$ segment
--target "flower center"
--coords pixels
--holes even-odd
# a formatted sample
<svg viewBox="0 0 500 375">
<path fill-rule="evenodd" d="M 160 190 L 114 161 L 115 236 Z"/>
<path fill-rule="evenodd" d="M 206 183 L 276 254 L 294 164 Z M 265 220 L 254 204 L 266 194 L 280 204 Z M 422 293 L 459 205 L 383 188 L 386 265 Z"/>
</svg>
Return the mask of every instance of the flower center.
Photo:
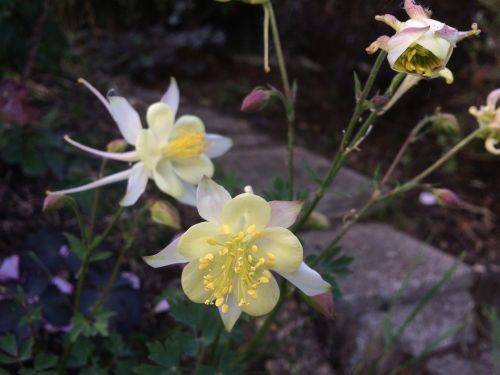
<svg viewBox="0 0 500 375">
<path fill-rule="evenodd" d="M 400 71 L 422 75 L 429 75 L 436 70 L 442 67 L 444 61 L 435 56 L 432 52 L 417 44 L 414 43 L 404 51 L 395 63 L 395 68 Z"/>
<path fill-rule="evenodd" d="M 208 239 L 208 244 L 214 247 L 214 252 L 199 258 L 199 270 L 204 274 L 204 289 L 212 293 L 204 304 L 214 304 L 221 309 L 223 313 L 227 313 L 229 309 L 227 302 L 229 296 L 232 292 L 239 306 L 249 305 L 252 299 L 257 299 L 258 295 L 257 290 L 259 285 L 269 283 L 272 276 L 267 267 L 273 267 L 275 256 L 270 252 L 266 253 L 266 258 L 257 256 L 259 249 L 253 242 L 262 237 L 262 233 L 256 230 L 256 225 L 250 225 L 245 232 L 242 231 L 236 234 L 231 233 L 229 226 L 224 225 L 223 230 L 227 237 L 227 241 L 221 244 L 214 239 Z"/>
<path fill-rule="evenodd" d="M 199 132 L 187 132 L 163 146 L 161 148 L 161 152 L 163 156 L 168 157 L 178 157 L 191 158 L 196 157 L 200 155 L 206 150 L 207 144 L 204 133 Z"/>
</svg>

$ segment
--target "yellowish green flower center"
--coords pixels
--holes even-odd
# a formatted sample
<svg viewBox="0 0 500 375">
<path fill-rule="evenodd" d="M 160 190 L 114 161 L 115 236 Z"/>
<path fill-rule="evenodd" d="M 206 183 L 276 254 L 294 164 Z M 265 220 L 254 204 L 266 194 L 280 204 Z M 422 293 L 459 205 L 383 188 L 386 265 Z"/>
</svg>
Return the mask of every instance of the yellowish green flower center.
<svg viewBox="0 0 500 375">
<path fill-rule="evenodd" d="M 204 289 L 212 293 L 204 304 L 214 304 L 226 313 L 230 310 L 227 303 L 229 295 L 233 293 L 239 306 L 249 305 L 253 299 L 257 299 L 259 285 L 269 283 L 272 276 L 267 268 L 274 266 L 275 255 L 268 251 L 265 257 L 257 256 L 260 252 L 254 242 L 262 237 L 262 233 L 256 230 L 256 225 L 250 225 L 245 232 L 241 231 L 237 234 L 231 233 L 230 226 L 224 225 L 223 230 L 228 239 L 223 244 L 212 238 L 207 240 L 208 244 L 214 247 L 214 251 L 207 254 L 200 258 L 198 269 L 203 273 Z"/>
<path fill-rule="evenodd" d="M 442 68 L 444 61 L 440 59 L 427 49 L 415 43 L 406 49 L 396 61 L 394 68 L 399 71 L 427 76 L 439 69 Z"/>
<path fill-rule="evenodd" d="M 191 158 L 199 156 L 206 151 L 207 145 L 206 139 L 204 134 L 200 132 L 185 132 L 185 133 L 173 140 L 167 144 L 161 147 L 161 152 L 163 156 L 168 157 L 178 157 Z"/>
</svg>

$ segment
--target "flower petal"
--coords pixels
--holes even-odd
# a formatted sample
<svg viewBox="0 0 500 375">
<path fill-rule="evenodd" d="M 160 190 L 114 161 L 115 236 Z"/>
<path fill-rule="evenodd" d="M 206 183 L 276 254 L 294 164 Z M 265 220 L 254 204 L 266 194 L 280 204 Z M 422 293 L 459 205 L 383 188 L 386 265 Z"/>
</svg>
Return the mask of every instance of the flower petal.
<svg viewBox="0 0 500 375">
<path fill-rule="evenodd" d="M 388 49 L 388 41 L 390 40 L 390 36 L 384 35 L 378 38 L 368 46 L 365 50 L 368 54 L 373 54 L 379 50 L 380 49 L 387 51 Z"/>
<path fill-rule="evenodd" d="M 424 27 L 409 27 L 397 33 L 391 37 L 387 43 L 388 49 L 388 60 L 391 66 L 394 67 L 394 65 L 397 60 L 401 55 L 410 45 L 416 41 L 426 32 L 430 29 L 430 26 L 426 26 Z"/>
<path fill-rule="evenodd" d="M 136 139 L 139 132 L 142 127 L 139 116 L 137 113 L 124 98 L 117 96 L 112 96 L 108 97 L 108 100 L 94 87 L 88 82 L 82 78 L 78 78 L 78 82 L 86 86 L 102 103 L 106 107 L 117 124 L 121 133 L 127 142 L 132 145 L 135 145 Z"/>
<path fill-rule="evenodd" d="M 168 105 L 171 109 L 175 117 L 176 114 L 178 110 L 180 99 L 180 94 L 178 86 L 176 81 L 174 77 L 171 77 L 171 79 L 170 84 L 168 89 L 162 97 L 160 101 Z"/>
<path fill-rule="evenodd" d="M 220 156 L 226 153 L 232 146 L 234 142 L 230 138 L 215 134 L 206 134 L 205 138 L 207 143 L 207 148 L 205 152 L 206 156 L 210 158 L 215 158 Z"/>
<path fill-rule="evenodd" d="M 401 26 L 401 22 L 394 16 L 390 14 L 386 14 L 384 15 L 377 15 L 375 16 L 375 20 L 383 22 L 387 25 L 391 27 L 396 31 L 399 31 Z"/>
<path fill-rule="evenodd" d="M 226 303 L 230 309 L 225 313 L 222 312 L 222 306 L 218 308 L 218 309 L 226 331 L 230 332 L 239 318 L 241 314 L 242 310 L 238 306 L 235 298 L 233 294 L 228 296 Z"/>
<path fill-rule="evenodd" d="M 196 207 L 197 200 L 196 197 L 196 188 L 194 185 L 183 182 L 184 190 L 184 194 L 176 199 L 181 203 L 194 207 Z"/>
<path fill-rule="evenodd" d="M 205 255 L 216 251 L 217 247 L 208 243 L 208 239 L 212 239 L 220 243 L 224 243 L 226 236 L 222 234 L 220 225 L 208 222 L 202 222 L 192 226 L 182 235 L 178 246 L 178 250 L 181 255 L 190 259 L 193 260 L 197 259 Z"/>
<path fill-rule="evenodd" d="M 162 159 L 157 165 L 153 172 L 153 177 L 156 184 L 160 190 L 169 195 L 175 198 L 178 198 L 184 195 L 185 192 L 183 184 L 179 178 L 175 173 L 171 163 L 168 159 Z"/>
<path fill-rule="evenodd" d="M 497 103 L 500 99 L 500 88 L 496 89 L 491 92 L 490 93 L 487 98 L 486 104 L 489 110 L 494 111 L 495 111 Z"/>
<path fill-rule="evenodd" d="M 429 32 L 424 34 L 420 39 L 418 39 L 417 43 L 426 49 L 434 54 L 435 56 L 444 61 L 447 59 L 451 49 L 453 48 L 450 43 L 450 42 L 445 39 L 436 37 L 433 33 Z"/>
<path fill-rule="evenodd" d="M 105 177 L 97 180 L 91 183 L 78 187 L 62 190 L 52 192 L 51 190 L 46 193 L 50 194 L 61 195 L 65 194 L 69 194 L 81 192 L 93 189 L 116 182 L 121 181 L 128 179 L 131 173 L 131 169 L 129 169 L 124 171 L 111 175 Z"/>
<path fill-rule="evenodd" d="M 305 295 L 312 296 L 319 295 L 328 291 L 332 286 L 323 279 L 318 272 L 311 268 L 303 261 L 295 272 L 278 272 L 282 276 L 301 290 Z"/>
<path fill-rule="evenodd" d="M 405 0 L 404 5 L 405 10 L 410 18 L 415 19 L 428 19 L 430 14 L 421 6 L 416 4 L 413 0 Z"/>
<path fill-rule="evenodd" d="M 202 179 L 198 186 L 196 195 L 198 212 L 201 217 L 207 221 L 220 224 L 220 220 L 223 206 L 231 200 L 231 196 L 224 187 L 216 183 L 211 179 L 205 176 Z"/>
<path fill-rule="evenodd" d="M 280 227 L 287 228 L 294 224 L 303 206 L 303 201 L 272 201 L 269 202 L 271 209 L 271 216 L 267 227 Z"/>
<path fill-rule="evenodd" d="M 155 169 L 157 164 L 163 156 L 160 149 L 161 145 L 159 141 L 156 137 L 154 132 L 150 129 L 142 129 L 139 134 L 137 139 L 136 146 L 137 153 L 141 161 L 150 169 Z"/>
<path fill-rule="evenodd" d="M 210 296 L 211 292 L 206 290 L 204 286 L 203 279 L 203 273 L 199 271 L 198 267 L 199 265 L 199 260 L 194 260 L 187 264 L 184 268 L 182 272 L 181 281 L 182 287 L 184 292 L 190 300 L 196 303 L 202 303 L 206 301 Z"/>
<path fill-rule="evenodd" d="M 180 236 L 162 250 L 156 254 L 151 256 L 142 256 L 143 260 L 150 266 L 156 268 L 167 266 L 175 264 L 185 263 L 189 261 L 189 259 L 181 255 L 178 251 L 178 245 L 180 238 Z"/>
<path fill-rule="evenodd" d="M 300 265 L 303 259 L 303 248 L 299 240 L 292 232 L 287 229 L 278 227 L 271 228 L 267 228 L 262 231 L 262 237 L 254 242 L 258 248 L 257 257 L 265 257 L 267 253 L 272 253 L 275 258 L 273 261 L 274 265 L 270 268 L 280 272 L 295 272 Z"/>
<path fill-rule="evenodd" d="M 399 86 L 396 91 L 392 96 L 388 103 L 379 111 L 379 115 L 383 114 L 391 108 L 404 94 L 424 78 L 420 77 L 422 76 L 418 76 L 407 74 L 402 82 Z"/>
<path fill-rule="evenodd" d="M 454 80 L 454 77 L 452 72 L 448 68 L 444 68 L 439 71 L 438 74 L 440 77 L 444 78 L 447 84 L 452 84 Z"/>
<path fill-rule="evenodd" d="M 280 290 L 278 285 L 274 277 L 271 277 L 268 283 L 264 284 L 260 284 L 257 289 L 257 298 L 255 299 L 249 296 L 245 296 L 247 300 L 248 304 L 240 306 L 241 309 L 248 314 L 254 316 L 259 316 L 264 315 L 270 312 L 276 305 L 278 301 L 280 294 Z"/>
<path fill-rule="evenodd" d="M 222 223 L 229 226 L 233 232 L 245 231 L 250 225 L 255 225 L 257 230 L 261 230 L 265 228 L 269 222 L 271 213 L 271 209 L 269 203 L 262 198 L 256 195 L 247 193 L 244 193 L 237 196 L 225 204 L 222 210 L 220 219 Z"/>
<path fill-rule="evenodd" d="M 137 163 L 131 168 L 131 172 L 128 181 L 127 190 L 125 195 L 121 201 L 120 200 L 120 205 L 125 206 L 129 206 L 135 204 L 139 198 L 144 192 L 146 188 L 149 176 L 149 171 L 142 162 Z"/>
<path fill-rule="evenodd" d="M 110 113 L 117 124 L 124 139 L 130 144 L 135 145 L 139 133 L 142 127 L 139 115 L 133 108 L 125 98 L 118 96 L 107 96 L 110 104 Z"/>
<path fill-rule="evenodd" d="M 172 166 L 179 177 L 183 180 L 189 183 L 194 184 L 198 184 L 203 176 L 212 177 L 214 172 L 214 165 L 208 157 L 202 155 L 202 156 L 190 158 L 176 158 L 172 159 Z"/>
<path fill-rule="evenodd" d="M 195 132 L 205 134 L 205 127 L 202 121 L 199 117 L 190 115 L 184 115 L 179 118 L 175 123 L 171 134 L 170 135 L 169 139 L 172 140 L 184 135 L 188 132 Z"/>
<path fill-rule="evenodd" d="M 64 136 L 65 141 L 66 141 L 75 147 L 92 154 L 103 158 L 121 161 L 130 162 L 138 161 L 138 156 L 136 151 L 132 151 L 123 153 L 117 153 L 101 151 L 84 145 L 77 142 L 73 140 L 67 135 Z"/>
<path fill-rule="evenodd" d="M 149 128 L 151 129 L 156 138 L 156 142 L 162 143 L 166 142 L 168 139 L 172 130 L 174 122 L 174 113 L 170 107 L 166 104 L 161 102 L 157 102 L 149 106 L 146 117 Z"/>
</svg>

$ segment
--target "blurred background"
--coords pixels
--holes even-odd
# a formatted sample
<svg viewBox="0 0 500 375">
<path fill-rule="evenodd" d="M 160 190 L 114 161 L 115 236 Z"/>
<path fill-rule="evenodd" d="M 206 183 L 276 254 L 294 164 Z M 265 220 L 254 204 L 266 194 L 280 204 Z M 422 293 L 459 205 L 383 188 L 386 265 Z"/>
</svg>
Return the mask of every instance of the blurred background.
<svg viewBox="0 0 500 375">
<path fill-rule="evenodd" d="M 84 144 L 98 145 L 103 136 L 116 137 L 116 129 L 99 103 L 76 83 L 77 77 L 84 77 L 104 92 L 113 84 L 119 93 L 137 92 L 141 88 L 165 90 L 172 75 L 178 79 L 184 101 L 235 116 L 243 116 L 239 111 L 241 100 L 253 87 L 267 83 L 280 86 L 276 62 L 271 58 L 272 73 L 265 75 L 262 68 L 262 12 L 260 8 L 235 2 L 223 4 L 207 0 L 107 0 L 1 0 L 0 5 L 0 121 L 0 249 L 7 254 L 20 248 L 27 234 L 54 223 L 40 212 L 45 189 L 79 184 L 98 168 L 98 163 L 62 144 L 63 133 L 79 134 Z M 375 57 L 365 54 L 365 48 L 380 35 L 393 33 L 387 26 L 374 20 L 376 14 L 392 13 L 402 20 L 406 19 L 401 0 L 287 0 L 274 2 L 291 75 L 298 83 L 298 142 L 328 156 L 335 152 L 340 134 L 353 108 L 353 70 L 364 80 Z M 419 83 L 393 110 L 377 122 L 370 139 L 350 161 L 351 167 L 369 176 L 388 166 L 410 129 L 425 115 L 432 114 L 438 107 L 457 116 L 463 134 L 477 127 L 475 121 L 468 113 L 469 106 L 483 104 L 489 91 L 500 86 L 500 2 L 496 0 L 468 0 L 446 1 L 429 0 L 423 3 L 433 11 L 433 17 L 461 30 L 468 30 L 473 21 L 483 30 L 479 37 L 466 39 L 456 49 L 448 67 L 454 72 L 455 81 L 451 86 L 439 79 Z M 468 210 L 453 211 L 421 205 L 417 193 L 393 202 L 377 213 L 377 219 L 384 220 L 453 254 L 467 250 L 466 262 L 500 273 L 499 189 L 500 185 L 499 159 L 485 153 L 481 143 L 477 142 L 435 174 L 433 180 L 452 190 L 473 207 Z M 405 157 L 396 177 L 401 180 L 413 176 L 438 157 L 459 136 L 451 134 L 427 137 Z M 285 126 L 280 107 L 272 105 L 265 114 L 245 115 L 260 130 L 284 138 Z M 376 86 L 385 87 L 394 74 L 385 63 Z M 90 202 L 91 196 L 83 194 L 79 199 Z"/>
</svg>

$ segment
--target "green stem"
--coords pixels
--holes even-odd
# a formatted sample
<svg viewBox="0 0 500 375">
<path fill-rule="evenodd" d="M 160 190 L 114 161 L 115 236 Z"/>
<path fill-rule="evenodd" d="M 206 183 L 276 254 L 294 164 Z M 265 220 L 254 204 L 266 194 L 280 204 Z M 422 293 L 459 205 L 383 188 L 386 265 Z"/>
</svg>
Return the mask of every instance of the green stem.
<svg viewBox="0 0 500 375">
<path fill-rule="evenodd" d="M 284 278 L 281 283 L 281 288 L 279 300 L 273 310 L 269 314 L 266 318 L 263 324 L 251 340 L 243 349 L 243 350 L 237 359 L 241 362 L 245 361 L 249 356 L 255 353 L 261 342 L 269 330 L 274 320 L 278 314 L 287 296 L 287 292 L 288 286 Z"/>
<path fill-rule="evenodd" d="M 402 193 L 409 191 L 418 186 L 419 182 L 441 166 L 474 139 L 482 132 L 482 129 L 477 129 L 459 142 L 434 163 L 418 175 L 411 180 L 404 184 L 396 187 L 389 192 L 381 195 L 380 191 L 375 191 L 371 198 L 369 200 L 351 219 L 344 223 L 339 232 L 335 237 L 315 259 L 311 264 L 313 266 L 317 265 L 332 248 L 340 241 L 353 225 L 357 223 L 361 217 L 375 205 L 387 199 L 397 196 Z M 416 128 L 421 127 L 425 125 L 424 120 L 428 119 L 428 117 L 419 123 Z"/>
<path fill-rule="evenodd" d="M 92 237 L 95 226 L 97 211 L 98 204 L 100 192 L 100 188 L 99 187 L 95 189 L 93 199 L 91 211 L 90 221 L 89 228 L 89 237 Z M 101 163 L 100 169 L 99 171 L 98 178 L 102 178 L 104 174 L 107 163 L 107 159 L 103 159 Z"/>
<path fill-rule="evenodd" d="M 74 198 L 70 197 L 66 198 L 68 199 L 69 204 L 75 215 L 79 229 L 81 238 L 85 248 L 87 247 L 89 243 L 88 232 L 86 229 L 84 220 L 78 205 Z"/>
<path fill-rule="evenodd" d="M 264 12 L 269 15 L 269 19 L 278 62 L 283 89 L 285 96 L 285 108 L 287 119 L 288 128 L 287 133 L 287 140 L 288 158 L 287 162 L 288 176 L 288 196 L 289 200 L 293 200 L 294 192 L 294 155 L 295 133 L 295 118 L 294 99 L 288 76 L 287 70 L 278 27 L 271 0 L 263 4 Z"/>
<path fill-rule="evenodd" d="M 312 202 L 306 207 L 304 212 L 292 229 L 295 233 L 303 226 L 322 198 L 326 190 L 331 184 L 345 162 L 350 151 L 346 153 L 346 149 L 352 133 L 364 109 L 365 100 L 372 88 L 375 79 L 386 56 L 386 52 L 382 51 L 379 54 L 372 68 L 357 104 L 342 138 L 341 145 L 334 158 L 327 174 L 320 184 L 314 195 Z M 362 126 L 353 140 L 350 144 L 353 145 L 362 137 L 372 122 L 377 116 L 376 112 L 372 112 Z"/>
</svg>

